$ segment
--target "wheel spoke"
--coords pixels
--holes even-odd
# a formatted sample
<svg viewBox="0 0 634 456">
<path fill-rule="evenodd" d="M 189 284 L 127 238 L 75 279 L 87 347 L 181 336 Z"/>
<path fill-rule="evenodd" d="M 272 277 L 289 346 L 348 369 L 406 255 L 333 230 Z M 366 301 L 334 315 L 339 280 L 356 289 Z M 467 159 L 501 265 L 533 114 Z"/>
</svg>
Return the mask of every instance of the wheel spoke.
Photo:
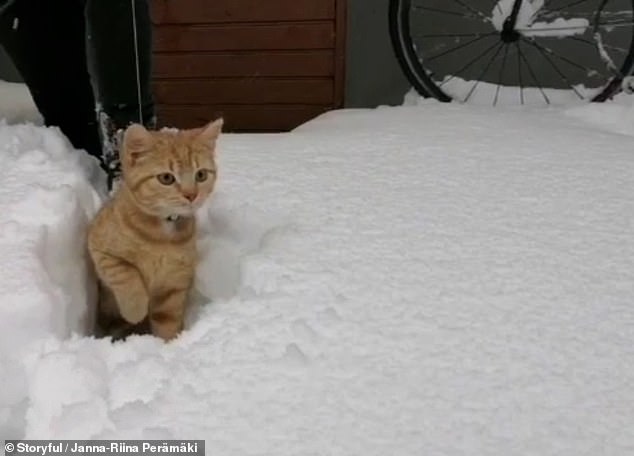
<svg viewBox="0 0 634 456">
<path fill-rule="evenodd" d="M 546 52 L 551 55 L 570 65 L 582 70 L 587 73 L 601 73 L 601 72 L 588 67 L 584 66 L 573 61 L 566 57 L 560 55 L 555 52 L 551 49 L 545 46 L 541 45 L 534 40 L 529 39 L 522 37 L 521 39 L 526 42 L 532 45 L 538 49 L 542 51 Z"/>
<path fill-rule="evenodd" d="M 543 19 L 554 18 L 562 18 L 562 13 L 558 12 L 560 11 L 542 9 L 538 11 L 538 13 L 531 18 L 534 19 L 538 17 Z M 578 12 L 570 13 L 571 18 L 583 18 L 594 19 L 596 16 L 596 11 L 586 11 L 582 12 Z"/>
<path fill-rule="evenodd" d="M 559 31 L 578 30 L 587 30 L 596 26 L 590 25 L 579 25 L 581 26 L 576 26 L 544 28 L 539 28 L 517 29 L 516 31 L 520 33 L 543 32 Z M 634 21 L 630 20 L 631 21 L 617 21 L 600 23 L 596 24 L 597 29 L 598 28 L 617 27 L 634 26 Z"/>
<path fill-rule="evenodd" d="M 634 26 L 634 20 L 619 20 L 621 21 L 617 21 L 598 23 L 596 24 L 596 28 L 604 28 L 613 27 L 617 28 L 621 27 Z"/>
<path fill-rule="evenodd" d="M 530 74 L 537 86 L 547 104 L 551 105 L 550 104 L 550 100 L 545 93 L 532 68 L 529 62 L 526 58 L 521 50 L 520 42 L 518 40 L 517 46 L 520 57 L 525 63 Z"/>
<path fill-rule="evenodd" d="M 500 2 L 499 0 L 494 0 L 495 5 L 499 12 L 499 13 L 503 15 L 504 13 L 501 7 Z"/>
<path fill-rule="evenodd" d="M 536 17 L 537 17 L 544 12 L 542 9 L 543 8 L 538 8 L 530 17 L 527 23 L 530 24 L 534 21 Z M 546 3 L 545 1 L 544 3 Z"/>
<path fill-rule="evenodd" d="M 493 32 L 491 33 L 485 34 L 481 36 L 471 40 L 465 43 L 463 43 L 455 47 L 425 59 L 426 62 L 430 62 L 438 58 L 442 57 L 458 50 L 462 49 L 483 39 L 497 34 L 497 33 Z"/>
<path fill-rule="evenodd" d="M 450 0 L 456 3 L 457 3 L 463 7 L 465 9 L 471 12 L 482 19 L 483 21 L 487 23 L 491 23 L 491 18 L 486 15 L 480 11 L 466 4 L 465 4 L 463 0 Z"/>
<path fill-rule="evenodd" d="M 416 11 L 427 11 L 434 12 L 447 15 L 458 16 L 460 17 L 474 19 L 480 17 L 473 14 L 469 14 L 437 8 L 422 6 L 413 6 L 412 9 Z"/>
<path fill-rule="evenodd" d="M 553 10 L 546 9 L 544 4 L 544 8 L 540 9 L 533 14 L 528 22 L 530 23 L 537 18 L 544 18 L 552 17 L 556 15 L 559 19 L 561 16 L 561 11 L 566 6 L 557 8 Z M 595 19 L 597 12 L 597 10 L 593 11 L 588 11 L 569 13 L 576 18 L 586 18 Z M 578 4 L 582 3 L 587 0 L 584 0 L 569 6 L 574 6 Z"/>
<path fill-rule="evenodd" d="M 579 37 L 571 36 L 570 39 L 586 44 L 596 49 L 597 47 L 597 43 L 595 43 L 587 39 L 586 39 Z M 603 44 L 603 47 L 607 49 L 611 49 L 615 51 L 625 53 L 629 52 L 629 50 L 624 48 L 619 47 L 606 44 Z"/>
<path fill-rule="evenodd" d="M 479 84 L 482 79 L 488 71 L 496 58 L 504 46 L 503 42 L 499 44 L 499 45 L 496 51 L 490 59 L 486 66 L 476 79 L 476 81 L 467 95 L 463 102 L 466 103 L 474 92 L 476 88 Z"/>
<path fill-rule="evenodd" d="M 450 38 L 473 37 L 487 36 L 492 33 L 488 32 L 486 33 L 461 33 L 449 34 L 445 33 L 429 34 L 416 34 L 415 36 L 418 38 L 440 38 L 445 37 Z"/>
<path fill-rule="evenodd" d="M 515 43 L 517 51 L 518 51 L 518 75 L 520 90 L 520 101 L 523 106 L 524 104 L 524 100 L 523 89 L 524 89 L 522 77 L 522 69 L 521 62 L 522 64 L 521 55 L 521 51 L 519 45 L 519 41 L 516 41 Z"/>
<path fill-rule="evenodd" d="M 591 1 L 589 0 L 575 0 L 571 2 L 555 9 L 550 11 L 556 12 L 559 11 L 560 11 L 564 9 L 578 5 L 588 1 Z"/>
<path fill-rule="evenodd" d="M 439 87 L 441 87 L 445 84 L 470 67 L 478 60 L 486 55 L 490 51 L 497 46 L 499 46 L 499 42 L 496 42 L 474 58 L 468 62 L 459 70 L 450 76 L 450 77 L 439 84 Z"/>
<path fill-rule="evenodd" d="M 561 70 L 552 60 L 544 50 L 543 48 L 530 40 L 522 38 L 523 41 L 530 45 L 534 46 L 541 54 L 544 58 L 553 68 L 570 88 L 571 88 L 582 101 L 584 98 L 575 87 L 571 84 L 569 80 L 566 76 Z"/>
<path fill-rule="evenodd" d="M 493 105 L 496 106 L 497 104 L 503 76 L 509 49 L 509 45 L 505 45 L 505 49 L 502 63 L 501 68 L 499 73 L 499 77 L 497 86 L 494 100 Z"/>
</svg>

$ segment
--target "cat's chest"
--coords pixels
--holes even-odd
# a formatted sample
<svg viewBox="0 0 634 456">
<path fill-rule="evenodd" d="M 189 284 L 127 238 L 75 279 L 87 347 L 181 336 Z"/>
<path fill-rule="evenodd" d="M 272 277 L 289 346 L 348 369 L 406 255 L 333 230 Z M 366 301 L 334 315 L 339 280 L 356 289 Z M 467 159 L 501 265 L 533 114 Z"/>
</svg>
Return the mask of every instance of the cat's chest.
<svg viewBox="0 0 634 456">
<path fill-rule="evenodd" d="M 165 245 L 156 246 L 148 245 L 140 246 L 135 255 L 135 262 L 145 281 L 149 288 L 177 288 L 186 287 L 193 277 L 196 261 L 196 254 L 194 245 L 191 243 L 177 246 Z"/>
</svg>

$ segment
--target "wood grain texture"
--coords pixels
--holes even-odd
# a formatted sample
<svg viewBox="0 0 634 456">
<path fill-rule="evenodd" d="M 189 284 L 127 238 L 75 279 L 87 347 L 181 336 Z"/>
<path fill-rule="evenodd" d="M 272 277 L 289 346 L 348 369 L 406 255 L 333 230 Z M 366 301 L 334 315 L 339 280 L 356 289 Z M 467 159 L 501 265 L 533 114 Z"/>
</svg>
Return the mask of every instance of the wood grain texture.
<svg viewBox="0 0 634 456">
<path fill-rule="evenodd" d="M 278 79 L 244 78 L 242 79 L 169 80 L 159 80 L 154 82 L 155 98 L 159 104 L 211 104 L 267 104 L 271 103 L 282 104 L 307 104 L 332 105 L 333 95 L 332 79 Z"/>
<path fill-rule="evenodd" d="M 185 128 L 197 126 L 219 116 L 225 117 L 228 132 L 288 131 L 326 111 L 344 107 L 346 48 L 346 0 L 152 0 L 153 36 L 154 44 L 153 87 L 157 104 L 159 124 Z"/>
<path fill-rule="evenodd" d="M 207 78 L 230 77 L 242 78 L 247 77 L 302 77 L 309 76 L 326 77 L 333 76 L 335 72 L 334 66 L 335 62 L 334 52 L 330 50 L 321 51 L 243 52 L 201 53 L 175 53 L 163 54 L 159 53 L 154 56 L 154 77 L 158 79 L 173 78 Z"/>
<path fill-rule="evenodd" d="M 154 0 L 152 7 L 152 19 L 155 24 L 206 24 L 236 22 L 264 22 L 268 21 L 277 22 L 281 20 L 290 21 L 315 20 L 326 20 L 335 18 L 335 0 L 227 0 L 223 1 L 213 0 Z"/>
<path fill-rule="evenodd" d="M 317 116 L 329 110 L 329 106 L 291 105 L 223 105 L 186 106 L 158 105 L 158 120 L 161 125 L 179 128 L 193 128 L 204 124 L 219 117 L 224 117 L 224 132 L 271 132 L 288 131 Z"/>
<path fill-rule="evenodd" d="M 213 26 L 209 25 L 199 26 L 159 26 L 154 29 L 154 52 L 162 52 L 230 51 L 243 50 L 282 50 L 305 49 L 332 49 L 334 45 L 334 22 L 316 22 L 314 23 L 290 23 L 234 25 Z"/>
</svg>

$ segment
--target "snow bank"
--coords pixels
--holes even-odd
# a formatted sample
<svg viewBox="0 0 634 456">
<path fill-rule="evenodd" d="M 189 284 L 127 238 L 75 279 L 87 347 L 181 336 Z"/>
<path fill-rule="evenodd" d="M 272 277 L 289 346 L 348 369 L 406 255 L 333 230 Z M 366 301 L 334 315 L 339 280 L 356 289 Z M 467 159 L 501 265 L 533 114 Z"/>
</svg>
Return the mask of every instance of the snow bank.
<svg viewBox="0 0 634 456">
<path fill-rule="evenodd" d="M 587 106 L 587 101 L 600 92 L 600 88 L 589 88 L 582 85 L 576 85 L 575 90 L 563 89 L 528 87 L 523 88 L 508 86 L 498 86 L 497 84 L 481 81 L 467 80 L 447 75 L 443 80 L 442 90 L 459 103 L 489 107 L 495 106 L 499 108 L 503 107 L 507 109 L 518 108 L 522 109 L 534 107 L 541 108 L 556 107 Z M 423 104 L 429 100 L 422 97 L 412 88 L 405 94 L 403 104 L 407 106 L 413 106 Z"/>
<path fill-rule="evenodd" d="M 94 171 L 92 162 L 76 151 L 56 129 L 44 129 L 30 125 L 10 126 L 3 124 L 0 128 L 0 155 L 3 160 L 0 169 L 0 205 L 3 215 L 0 225 L 0 289 L 2 293 L 0 306 L 0 438 L 22 432 L 24 408 L 28 397 L 26 376 L 28 359 L 49 338 L 66 339 L 72 334 L 86 334 L 89 330 L 91 293 L 93 279 L 87 263 L 83 244 L 86 224 L 95 211 L 99 201 L 87 177 Z"/>
<path fill-rule="evenodd" d="M 577 106 L 565 110 L 565 114 L 580 121 L 584 125 L 597 126 L 603 130 L 620 134 L 634 136 L 634 96 L 622 93 L 617 96 L 610 102 L 598 104 Z"/>
<path fill-rule="evenodd" d="M 229 455 L 510 455 L 630 455 L 634 437 L 628 430 L 634 419 L 634 308 L 632 304 L 634 273 L 632 147 L 623 137 L 587 127 L 555 110 L 512 110 L 428 103 L 423 106 L 329 113 L 291 133 L 276 135 L 225 135 L 220 142 L 220 177 L 217 194 L 200 213 L 202 263 L 197 273 L 198 306 L 181 338 L 167 345 L 147 335 L 116 344 L 68 333 L 80 330 L 85 296 L 64 297 L 45 272 L 68 257 L 35 261 L 46 248 L 22 247 L 28 281 L 0 282 L 7 295 L 23 293 L 22 308 L 11 302 L 10 310 L 41 332 L 57 336 L 24 348 L 21 358 L 1 362 L 5 386 L 0 400 L 11 405 L 3 432 L 28 438 L 205 438 L 208 454 Z M 35 201 L 48 203 L 41 213 L 72 224 L 66 233 L 78 235 L 95 203 L 73 155 L 60 150 L 37 166 L 18 196 L 31 195 L 43 184 L 51 188 Z M 8 232 L 6 245 L 39 228 L 32 206 L 7 195 L 6 208 L 16 207 L 17 229 Z M 3 317 L 4 345 L 21 346 L 27 338 Z M 41 130 L 15 129 L 4 143 L 35 141 Z M 67 323 L 58 326 L 42 317 L 53 302 L 61 308 Z M 67 242 L 81 273 L 63 277 L 79 287 L 83 261 L 67 235 Z M 62 188 L 65 181 L 73 191 L 55 201 L 54 194 Z"/>
</svg>

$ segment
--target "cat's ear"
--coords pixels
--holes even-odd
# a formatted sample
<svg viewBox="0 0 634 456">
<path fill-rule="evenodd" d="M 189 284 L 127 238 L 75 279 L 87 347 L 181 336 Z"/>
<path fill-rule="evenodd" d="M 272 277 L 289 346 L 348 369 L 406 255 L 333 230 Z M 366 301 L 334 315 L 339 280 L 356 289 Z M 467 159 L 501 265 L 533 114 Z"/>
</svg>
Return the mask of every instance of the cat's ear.
<svg viewBox="0 0 634 456">
<path fill-rule="evenodd" d="M 198 129 L 196 136 L 197 141 L 199 141 L 209 146 L 213 147 L 217 139 L 221 133 L 224 121 L 222 117 L 218 119 L 209 123 L 204 127 Z"/>
<path fill-rule="evenodd" d="M 139 124 L 131 124 L 126 130 L 124 134 L 123 141 L 125 156 L 124 158 L 131 166 L 135 164 L 138 159 L 146 153 L 150 151 L 153 145 L 153 138 L 150 132 L 143 126 Z"/>
</svg>

